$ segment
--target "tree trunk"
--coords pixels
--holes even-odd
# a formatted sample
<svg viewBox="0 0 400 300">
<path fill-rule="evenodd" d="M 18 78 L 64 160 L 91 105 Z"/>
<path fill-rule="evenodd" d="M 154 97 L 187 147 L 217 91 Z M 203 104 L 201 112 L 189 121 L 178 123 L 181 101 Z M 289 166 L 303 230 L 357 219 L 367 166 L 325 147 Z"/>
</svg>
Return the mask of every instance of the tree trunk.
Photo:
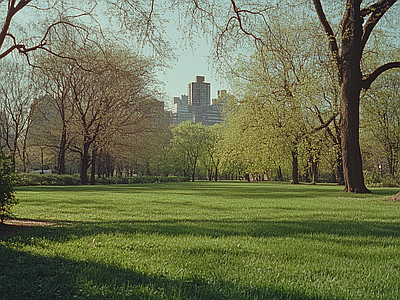
<svg viewBox="0 0 400 300">
<path fill-rule="evenodd" d="M 277 173 L 278 179 L 279 181 L 283 181 L 283 176 L 281 166 L 279 165 L 277 169 Z"/>
<path fill-rule="evenodd" d="M 318 176 L 318 162 L 314 160 L 312 162 L 312 181 L 311 183 L 312 185 L 316 185 Z"/>
<path fill-rule="evenodd" d="M 191 178 L 192 176 L 192 182 L 196 181 L 195 180 L 195 170 L 193 170 L 192 174 Z"/>
<path fill-rule="evenodd" d="M 337 168 L 337 181 L 338 185 L 344 185 L 344 181 L 343 166 L 343 162 L 342 157 L 341 150 L 340 148 L 337 154 L 337 158 L 336 162 Z"/>
<path fill-rule="evenodd" d="M 57 164 L 57 168 L 58 172 L 59 175 L 64 174 L 65 174 L 65 163 L 66 145 L 67 144 L 66 137 L 66 131 L 64 127 L 61 137 L 59 152 Z"/>
<path fill-rule="evenodd" d="M 218 167 L 215 167 L 215 180 L 217 183 L 218 179 Z"/>
<path fill-rule="evenodd" d="M 345 192 L 360 193 L 367 193 L 371 192 L 365 187 L 363 174 L 362 161 L 359 140 L 359 120 L 360 94 L 362 87 L 362 75 L 360 65 L 362 50 L 361 40 L 362 32 L 362 24 L 363 20 L 360 16 L 360 9 L 359 4 L 352 3 L 348 9 L 343 28 L 341 78 L 342 76 L 341 91 L 340 120 L 341 143 L 343 166 L 343 171 L 345 186 Z"/>
<path fill-rule="evenodd" d="M 290 183 L 295 184 L 299 184 L 298 167 L 298 156 L 297 149 L 293 151 L 292 152 L 292 182 Z"/>
<path fill-rule="evenodd" d="M 88 182 L 88 177 L 87 172 L 89 167 L 89 163 L 90 159 L 89 152 L 90 143 L 89 142 L 85 142 L 84 144 L 83 151 L 81 158 L 81 165 L 80 180 L 82 185 L 86 185 Z"/>
<path fill-rule="evenodd" d="M 96 173 L 96 164 L 97 154 L 95 149 L 94 148 L 92 152 L 91 165 L 91 174 L 90 183 L 91 185 L 95 185 L 96 181 L 95 179 Z"/>
</svg>

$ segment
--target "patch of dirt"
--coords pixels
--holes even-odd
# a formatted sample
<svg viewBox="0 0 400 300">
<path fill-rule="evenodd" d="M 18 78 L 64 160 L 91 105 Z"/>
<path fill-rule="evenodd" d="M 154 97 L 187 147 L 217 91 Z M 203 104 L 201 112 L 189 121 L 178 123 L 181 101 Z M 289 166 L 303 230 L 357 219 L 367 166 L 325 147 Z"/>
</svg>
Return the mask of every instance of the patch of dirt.
<svg viewBox="0 0 400 300">
<path fill-rule="evenodd" d="M 56 226 L 56 223 L 48 221 L 37 220 L 27 219 L 9 219 L 11 220 L 6 220 L 5 219 L 4 224 L 0 224 L 0 237 L 3 236 L 17 233 L 32 227 Z"/>
<path fill-rule="evenodd" d="M 392 196 L 387 200 L 390 201 L 400 201 L 400 193 L 397 194 Z"/>
</svg>

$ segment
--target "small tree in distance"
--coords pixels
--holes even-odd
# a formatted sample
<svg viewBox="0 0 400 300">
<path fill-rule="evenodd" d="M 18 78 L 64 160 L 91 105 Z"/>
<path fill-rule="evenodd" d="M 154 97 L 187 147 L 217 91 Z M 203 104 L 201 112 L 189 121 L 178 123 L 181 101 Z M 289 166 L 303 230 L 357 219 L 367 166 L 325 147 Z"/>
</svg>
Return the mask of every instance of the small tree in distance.
<svg viewBox="0 0 400 300">
<path fill-rule="evenodd" d="M 18 204 L 18 200 L 15 196 L 14 185 L 13 187 L 14 180 L 12 166 L 12 157 L 8 155 L 5 155 L 2 149 L 0 149 L 0 224 L 3 224 L 5 219 L 11 217 L 11 210 L 14 205 Z"/>
</svg>

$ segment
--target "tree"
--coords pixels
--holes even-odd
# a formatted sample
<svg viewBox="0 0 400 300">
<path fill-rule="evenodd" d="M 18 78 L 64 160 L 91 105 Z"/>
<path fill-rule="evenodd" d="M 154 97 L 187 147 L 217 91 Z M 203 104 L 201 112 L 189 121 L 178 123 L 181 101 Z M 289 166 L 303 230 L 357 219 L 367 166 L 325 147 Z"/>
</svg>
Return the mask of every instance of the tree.
<svg viewBox="0 0 400 300">
<path fill-rule="evenodd" d="M 183 154 L 184 159 L 187 160 L 187 166 L 191 176 L 192 181 L 194 182 L 197 168 L 198 167 L 200 158 L 203 154 L 205 150 L 206 140 L 206 131 L 205 126 L 200 123 L 193 124 L 191 121 L 187 121 L 178 125 L 177 127 L 172 129 L 173 138 L 172 142 L 174 146 L 175 145 L 177 152 Z"/>
<path fill-rule="evenodd" d="M 18 204 L 18 200 L 15 196 L 15 193 L 13 185 L 14 182 L 12 166 L 12 157 L 5 155 L 2 149 L 0 149 L 0 224 L 4 223 L 5 219 L 11 216 L 11 210 L 14 205 Z"/>
<path fill-rule="evenodd" d="M 87 48 L 78 54 L 74 46 L 66 44 L 64 50 L 73 60 L 60 59 L 54 56 L 42 57 L 36 61 L 41 67 L 37 73 L 40 82 L 45 82 L 42 86 L 45 96 L 40 101 L 51 104 L 46 106 L 48 119 L 46 124 L 54 124 L 53 129 L 58 139 L 42 139 L 38 142 L 45 142 L 42 146 L 52 147 L 59 150 L 59 165 L 63 166 L 60 160 L 64 155 L 66 150 L 78 153 L 81 161 L 80 171 L 82 184 L 86 184 L 88 180 L 87 173 L 91 166 L 91 183 L 94 184 L 96 161 L 100 154 L 123 157 L 118 150 L 132 151 L 132 147 L 137 147 L 139 142 L 147 133 L 156 131 L 158 124 L 162 123 L 163 104 L 157 99 L 158 93 L 156 89 L 157 85 L 154 74 L 155 65 L 153 61 L 116 47 L 110 48 L 104 46 L 101 52 L 97 49 Z M 44 136 L 38 129 L 37 136 Z M 40 121 L 35 127 L 41 126 Z"/>
<path fill-rule="evenodd" d="M 216 125 L 210 127 L 206 127 L 206 133 L 205 152 L 201 159 L 205 167 L 206 167 L 209 179 L 211 182 L 213 173 L 214 173 L 214 180 L 218 182 L 219 169 L 221 162 L 220 143 L 222 143 L 222 127 L 218 124 L 214 124 Z"/>
<path fill-rule="evenodd" d="M 366 46 L 376 27 L 385 15 L 392 19 L 396 17 L 396 12 L 389 16 L 388 12 L 398 0 L 378 0 L 372 3 L 368 2 L 362 9 L 363 0 L 350 0 L 330 4 L 335 10 L 339 4 L 343 18 L 337 27 L 340 34 L 336 34 L 334 29 L 329 22 L 322 4 L 320 0 L 313 0 L 313 5 L 320 22 L 322 28 L 326 34 L 330 52 L 333 60 L 336 64 L 336 71 L 341 90 L 340 119 L 341 144 L 345 187 L 345 192 L 362 193 L 370 193 L 364 183 L 359 138 L 359 116 L 360 96 L 361 90 L 368 90 L 378 76 L 389 69 L 400 67 L 400 62 L 388 62 L 374 69 L 361 71 L 362 61 Z M 250 39 L 254 41 L 257 47 L 268 50 L 274 45 L 276 34 L 270 25 L 272 20 L 280 18 L 281 14 L 289 12 L 296 15 L 296 19 L 307 19 L 312 27 L 314 17 L 310 15 L 310 7 L 306 4 L 288 2 L 284 4 L 274 1 L 238 1 L 232 0 L 215 6 L 206 1 L 184 1 L 183 5 L 190 6 L 191 17 L 202 17 L 202 24 L 206 18 L 214 25 L 214 30 L 218 33 L 216 39 L 216 50 L 217 56 L 222 57 L 231 49 L 237 49 Z M 296 24 L 294 20 L 288 24 L 296 31 Z M 225 61 L 232 61 L 232 56 L 226 56 Z M 244 42 L 240 43 L 240 37 L 248 37 Z M 340 19 L 334 14 L 332 20 Z"/>
<path fill-rule="evenodd" d="M 228 122 L 233 128 L 237 128 L 236 124 L 240 124 L 244 139 L 248 139 L 246 148 L 246 152 L 251 151 L 247 157 L 250 166 L 249 172 L 263 173 L 266 169 L 271 168 L 279 169 L 283 162 L 291 158 L 292 170 L 292 184 L 299 184 L 299 173 L 300 153 L 305 141 L 318 140 L 309 138 L 328 126 L 336 118 L 338 111 L 335 80 L 331 80 L 332 64 L 330 64 L 327 56 L 321 55 L 325 49 L 320 45 L 323 35 L 312 35 L 313 31 L 307 22 L 298 22 L 297 31 L 292 31 L 287 20 L 287 16 L 280 16 L 279 20 L 271 20 L 269 29 L 274 33 L 274 44 L 268 45 L 268 48 L 255 49 L 252 56 L 242 58 L 242 62 L 236 64 L 233 69 L 235 74 L 230 81 L 234 83 L 239 100 L 236 109 L 236 113 L 227 115 L 227 119 L 233 119 L 233 122 Z"/>
<path fill-rule="evenodd" d="M 29 74 L 29 70 L 23 64 L 19 64 L 11 60 L 1 61 L 1 73 L 3 81 L 0 84 L 0 110 L 3 115 L 0 121 L 1 139 L 2 146 L 5 146 L 7 150 L 11 152 L 14 171 L 16 167 L 17 158 L 22 166 L 21 170 L 26 173 L 28 160 L 27 153 L 27 143 L 32 121 L 33 100 L 37 93 L 37 88 L 33 82 Z"/>
<path fill-rule="evenodd" d="M 397 1 L 395 0 L 380 0 L 361 9 L 362 0 L 347 1 L 341 24 L 340 44 L 337 39 L 331 26 L 326 17 L 320 0 L 313 0 L 316 10 L 322 26 L 326 32 L 332 55 L 337 65 L 339 80 L 341 87 L 340 125 L 341 135 L 341 142 L 345 187 L 345 191 L 357 193 L 366 193 L 370 192 L 365 186 L 364 181 L 359 140 L 359 124 L 360 96 L 361 90 L 368 90 L 373 82 L 384 72 L 390 69 L 400 67 L 400 62 L 391 62 L 383 64 L 368 74 L 363 74 L 361 67 L 363 53 L 367 43 L 374 29 L 382 18 L 387 12 Z"/>
</svg>

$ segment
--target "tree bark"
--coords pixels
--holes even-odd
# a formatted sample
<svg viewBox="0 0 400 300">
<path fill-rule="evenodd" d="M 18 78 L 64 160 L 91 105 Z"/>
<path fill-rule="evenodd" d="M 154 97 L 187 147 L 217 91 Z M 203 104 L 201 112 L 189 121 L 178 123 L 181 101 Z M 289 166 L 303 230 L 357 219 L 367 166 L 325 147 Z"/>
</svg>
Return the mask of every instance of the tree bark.
<svg viewBox="0 0 400 300">
<path fill-rule="evenodd" d="M 295 184 L 299 184 L 298 167 L 298 156 L 297 149 L 293 151 L 292 152 L 292 182 L 290 183 Z"/>
<path fill-rule="evenodd" d="M 283 176 L 280 164 L 277 169 L 277 173 L 278 179 L 279 181 L 283 181 Z"/>
<path fill-rule="evenodd" d="M 361 152 L 359 142 L 359 120 L 360 94 L 362 87 L 362 75 L 360 67 L 360 63 L 362 54 L 362 45 L 361 41 L 362 33 L 362 24 L 363 20 L 360 15 L 360 1 L 350 1 L 343 23 L 342 53 L 341 76 L 342 77 L 341 88 L 340 123 L 341 143 L 343 166 L 343 171 L 345 186 L 345 192 L 360 193 L 370 193 L 364 183 Z"/>
<path fill-rule="evenodd" d="M 371 193 L 366 187 L 364 181 L 361 154 L 359 142 L 359 117 L 360 95 L 361 89 L 367 90 L 375 79 L 386 70 L 400 67 L 400 62 L 393 62 L 385 64 L 379 67 L 369 75 L 363 77 L 360 66 L 363 50 L 374 28 L 384 15 L 398 0 L 380 0 L 373 3 L 361 10 L 361 0 L 348 0 L 341 25 L 342 29 L 342 34 L 341 53 L 334 33 L 326 17 L 320 0 L 313 0 L 315 8 L 322 26 L 327 34 L 329 47 L 338 68 L 339 80 L 341 88 L 340 127 L 344 182 L 345 184 L 345 192 L 360 193 Z M 368 19 L 364 22 L 364 20 L 368 15 Z"/>
<path fill-rule="evenodd" d="M 90 158 L 89 153 L 90 142 L 86 142 L 84 143 L 83 152 L 81 158 L 81 165 L 80 180 L 82 185 L 86 185 L 88 182 L 88 177 L 87 173 L 88 171 Z"/>
<path fill-rule="evenodd" d="M 314 160 L 312 162 L 312 180 L 311 184 L 314 185 L 316 185 L 318 178 L 317 180 L 318 176 L 318 162 Z"/>
<path fill-rule="evenodd" d="M 59 175 L 64 174 L 65 174 L 65 160 L 67 139 L 66 130 L 67 129 L 63 128 L 61 137 L 60 144 L 58 159 L 57 164 L 57 170 Z"/>
<path fill-rule="evenodd" d="M 91 185 L 95 185 L 96 181 L 95 179 L 96 173 L 96 167 L 97 153 L 95 149 L 94 148 L 92 152 L 91 165 L 91 172 L 90 183 Z"/>
</svg>

